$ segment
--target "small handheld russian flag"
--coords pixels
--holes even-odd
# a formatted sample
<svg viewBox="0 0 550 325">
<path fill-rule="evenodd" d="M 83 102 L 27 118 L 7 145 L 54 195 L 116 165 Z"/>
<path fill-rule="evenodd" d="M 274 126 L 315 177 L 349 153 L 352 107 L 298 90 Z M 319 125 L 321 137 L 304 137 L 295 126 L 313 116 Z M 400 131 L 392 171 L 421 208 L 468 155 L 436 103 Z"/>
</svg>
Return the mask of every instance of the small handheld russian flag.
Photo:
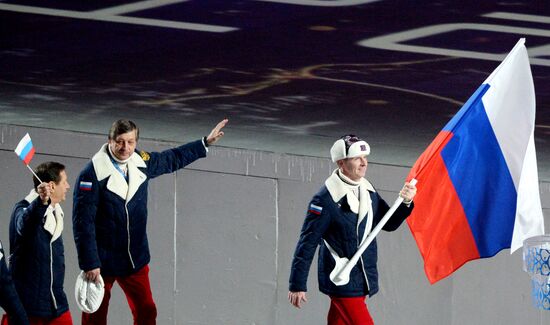
<svg viewBox="0 0 550 325">
<path fill-rule="evenodd" d="M 33 157 L 35 153 L 35 150 L 33 146 L 32 141 L 29 134 L 27 133 L 20 141 L 15 150 L 14 149 L 15 152 L 22 161 L 28 166 Z"/>
<path fill-rule="evenodd" d="M 35 151 L 30 135 L 27 133 L 21 140 L 14 151 L 23 162 L 26 166 L 39 181 L 42 182 L 36 174 L 29 165 L 29 164 L 33 157 L 35 153 Z"/>
</svg>

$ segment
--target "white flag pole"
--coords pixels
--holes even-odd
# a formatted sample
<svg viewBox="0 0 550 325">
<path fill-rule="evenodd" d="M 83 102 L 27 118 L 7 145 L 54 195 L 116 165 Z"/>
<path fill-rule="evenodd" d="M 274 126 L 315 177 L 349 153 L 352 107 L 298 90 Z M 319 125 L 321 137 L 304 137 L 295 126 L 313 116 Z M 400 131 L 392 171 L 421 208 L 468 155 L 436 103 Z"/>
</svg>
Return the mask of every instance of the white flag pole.
<svg viewBox="0 0 550 325">
<path fill-rule="evenodd" d="M 30 166 L 26 164 L 26 166 L 31 172 L 39 181 L 41 183 L 43 183 L 42 180 L 41 180 Z"/>
</svg>

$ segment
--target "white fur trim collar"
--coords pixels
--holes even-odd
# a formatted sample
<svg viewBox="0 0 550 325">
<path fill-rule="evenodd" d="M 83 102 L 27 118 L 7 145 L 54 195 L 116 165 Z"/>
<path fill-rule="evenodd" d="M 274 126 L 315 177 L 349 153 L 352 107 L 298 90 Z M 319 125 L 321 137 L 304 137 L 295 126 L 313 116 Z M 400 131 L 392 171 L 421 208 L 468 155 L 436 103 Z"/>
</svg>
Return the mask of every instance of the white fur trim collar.
<svg viewBox="0 0 550 325">
<path fill-rule="evenodd" d="M 328 179 L 324 182 L 334 202 L 338 202 L 345 196 L 351 211 L 358 215 L 357 232 L 359 228 L 359 225 L 365 217 L 367 217 L 367 221 L 363 235 L 362 242 L 365 237 L 372 230 L 373 218 L 372 203 L 369 192 L 375 192 L 374 188 L 370 182 L 363 178 L 359 181 L 359 198 L 352 192 L 351 187 L 342 181 L 338 174 L 338 169 L 336 169 Z"/>
<path fill-rule="evenodd" d="M 47 209 L 45 214 L 45 218 L 44 229 L 49 232 L 52 236 L 51 243 L 52 243 L 60 237 L 64 227 L 64 221 L 63 223 L 64 215 L 63 210 L 59 204 L 55 204 L 55 206 L 49 205 Z"/>
<path fill-rule="evenodd" d="M 127 202 L 130 201 L 137 191 L 139 187 L 148 177 L 137 168 L 146 168 L 147 166 L 139 154 L 134 152 L 128 160 L 127 162 L 128 174 L 128 183 L 126 180 L 115 167 L 108 153 L 108 144 L 104 144 L 92 159 L 92 163 L 99 182 L 100 181 L 108 177 L 107 185 L 107 189 L 121 197 Z"/>
<path fill-rule="evenodd" d="M 337 173 L 339 169 L 335 169 L 331 175 L 327 179 L 325 182 L 325 186 L 326 186 L 334 202 L 340 201 L 348 192 L 348 187 L 340 178 Z M 359 187 L 363 187 L 367 190 L 371 192 L 376 192 L 374 188 L 371 183 L 364 178 L 359 181 Z"/>
</svg>

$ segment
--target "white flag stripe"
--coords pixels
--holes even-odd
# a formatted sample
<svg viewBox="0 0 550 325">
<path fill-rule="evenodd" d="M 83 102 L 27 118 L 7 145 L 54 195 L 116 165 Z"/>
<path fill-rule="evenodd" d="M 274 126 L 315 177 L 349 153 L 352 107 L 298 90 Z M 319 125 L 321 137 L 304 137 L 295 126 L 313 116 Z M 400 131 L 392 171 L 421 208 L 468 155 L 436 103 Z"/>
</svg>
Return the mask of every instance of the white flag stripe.
<svg viewBox="0 0 550 325">
<path fill-rule="evenodd" d="M 514 227 L 511 245 L 510 249 L 512 253 L 523 245 L 524 240 L 533 236 L 544 234 L 544 218 L 541 205 L 539 187 L 534 135 L 536 105 L 534 85 L 529 62 L 528 54 L 524 44 L 526 39 L 520 39 L 508 56 L 486 80 L 490 87 L 483 98 L 483 104 L 516 188 L 517 196 Z"/>
<path fill-rule="evenodd" d="M 511 253 L 522 247 L 524 240 L 531 237 L 544 234 L 544 216 L 542 212 L 542 208 L 540 198 L 538 174 L 534 141 L 534 135 L 532 134 L 528 145 L 518 190 L 518 194 L 515 223 L 514 228 L 511 246 Z"/>
<path fill-rule="evenodd" d="M 27 133 L 20 141 L 15 150 L 15 153 L 20 156 L 23 150 L 31 140 L 30 135 Z"/>
<path fill-rule="evenodd" d="M 490 87 L 483 99 L 485 109 L 511 174 L 516 190 L 518 189 L 527 145 L 534 129 L 535 115 L 535 98 L 534 87 L 527 52 L 522 38 L 503 62 L 497 69 L 498 74 L 493 73 L 488 79 Z"/>
</svg>

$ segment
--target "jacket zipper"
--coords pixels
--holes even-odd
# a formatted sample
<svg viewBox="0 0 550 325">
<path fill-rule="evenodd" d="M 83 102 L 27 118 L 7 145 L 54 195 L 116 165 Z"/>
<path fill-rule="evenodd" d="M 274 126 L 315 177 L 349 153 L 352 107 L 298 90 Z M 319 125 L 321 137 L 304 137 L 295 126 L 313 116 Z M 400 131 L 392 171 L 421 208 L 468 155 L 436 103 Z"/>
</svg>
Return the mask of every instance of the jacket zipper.
<svg viewBox="0 0 550 325">
<path fill-rule="evenodd" d="M 53 255 L 52 242 L 50 241 L 50 284 L 50 292 L 52 297 L 55 310 L 57 310 L 57 304 L 55 296 L 53 290 Z"/>
<path fill-rule="evenodd" d="M 369 283 L 365 269 L 363 259 L 361 255 L 360 259 L 361 263 L 361 267 L 363 274 L 365 280 L 367 285 L 367 289 L 369 290 L 370 293 L 370 287 Z M 360 227 L 359 219 L 359 215 L 357 221 L 358 219 L 356 230 L 356 246 L 358 249 L 360 245 L 359 240 L 359 225 Z M 365 230 L 366 232 L 366 229 Z"/>
<path fill-rule="evenodd" d="M 129 214 L 127 206 L 127 202 L 125 202 L 125 209 L 127 220 L 127 226 L 128 244 L 128 253 L 133 270 L 134 268 L 135 270 L 135 265 L 133 261 L 130 249 L 130 238 L 129 219 Z"/>
</svg>

